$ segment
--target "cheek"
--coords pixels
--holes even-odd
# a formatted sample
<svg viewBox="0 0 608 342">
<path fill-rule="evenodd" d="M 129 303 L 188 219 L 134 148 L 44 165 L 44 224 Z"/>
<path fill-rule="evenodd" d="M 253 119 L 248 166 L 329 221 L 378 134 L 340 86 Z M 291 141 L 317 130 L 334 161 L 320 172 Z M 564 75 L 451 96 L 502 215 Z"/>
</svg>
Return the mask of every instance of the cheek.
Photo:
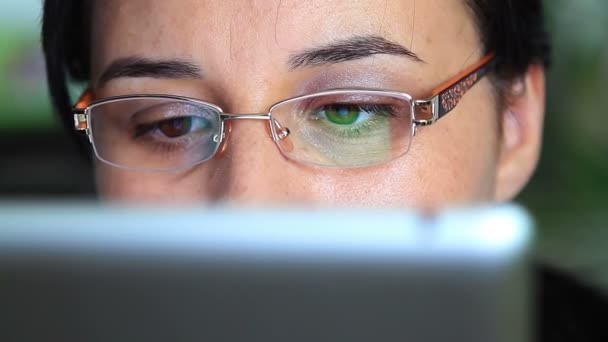
<svg viewBox="0 0 608 342">
<path fill-rule="evenodd" d="M 427 208 L 436 208 L 486 202 L 492 199 L 494 184 L 494 163 L 488 162 L 494 158 L 488 149 L 483 154 L 478 150 L 471 153 L 464 153 L 456 147 L 450 147 L 432 154 L 427 154 L 428 149 L 417 153 L 412 151 L 407 155 L 387 165 L 364 171 L 355 171 L 339 176 L 328 174 L 317 177 L 317 182 L 310 185 L 314 190 L 316 201 L 336 205 L 353 205 L 359 207 Z M 454 145 L 463 146 L 464 141 Z"/>
<path fill-rule="evenodd" d="M 498 154 L 498 140 L 496 122 L 496 117 L 493 113 L 475 112 L 466 113 L 452 112 L 453 116 L 421 130 L 419 137 L 412 146 L 413 170 L 426 185 L 422 187 L 425 191 L 424 201 L 429 204 L 452 205 L 486 202 L 493 200 Z"/>
</svg>

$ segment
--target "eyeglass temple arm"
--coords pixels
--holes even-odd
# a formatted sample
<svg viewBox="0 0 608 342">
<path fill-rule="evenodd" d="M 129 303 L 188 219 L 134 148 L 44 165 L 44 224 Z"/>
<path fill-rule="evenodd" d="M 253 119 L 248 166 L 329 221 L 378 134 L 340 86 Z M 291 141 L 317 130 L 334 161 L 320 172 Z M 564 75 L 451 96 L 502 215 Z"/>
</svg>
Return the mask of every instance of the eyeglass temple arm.
<svg viewBox="0 0 608 342">
<path fill-rule="evenodd" d="M 86 131 L 88 128 L 88 121 L 85 112 L 85 110 L 93 100 L 93 94 L 92 90 L 88 87 L 79 98 L 75 106 L 73 107 L 72 112 L 74 119 L 75 130 L 80 131 Z"/>
<path fill-rule="evenodd" d="M 487 55 L 477 63 L 466 69 L 437 88 L 433 90 L 432 95 L 429 99 L 416 101 L 414 103 L 416 111 L 416 123 L 420 125 L 428 125 L 433 123 L 453 110 L 458 104 L 464 95 L 480 80 L 487 74 L 493 70 L 496 64 L 495 52 Z"/>
</svg>

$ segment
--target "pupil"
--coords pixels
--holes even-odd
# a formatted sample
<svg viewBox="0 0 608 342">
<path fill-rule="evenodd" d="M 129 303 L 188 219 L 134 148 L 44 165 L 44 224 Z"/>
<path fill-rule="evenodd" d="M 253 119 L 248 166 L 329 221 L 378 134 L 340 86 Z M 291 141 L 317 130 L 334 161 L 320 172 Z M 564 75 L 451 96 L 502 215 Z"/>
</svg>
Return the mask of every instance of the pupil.
<svg viewBox="0 0 608 342">
<path fill-rule="evenodd" d="M 173 138 L 185 135 L 190 131 L 192 124 L 192 118 L 188 117 L 183 117 L 181 118 L 177 118 L 163 121 L 159 123 L 159 129 L 162 133 L 168 137 Z"/>
<path fill-rule="evenodd" d="M 347 125 L 352 124 L 357 121 L 360 115 L 360 111 L 357 105 L 331 105 L 326 108 L 326 116 L 330 122 L 337 124 L 343 125 Z"/>
</svg>

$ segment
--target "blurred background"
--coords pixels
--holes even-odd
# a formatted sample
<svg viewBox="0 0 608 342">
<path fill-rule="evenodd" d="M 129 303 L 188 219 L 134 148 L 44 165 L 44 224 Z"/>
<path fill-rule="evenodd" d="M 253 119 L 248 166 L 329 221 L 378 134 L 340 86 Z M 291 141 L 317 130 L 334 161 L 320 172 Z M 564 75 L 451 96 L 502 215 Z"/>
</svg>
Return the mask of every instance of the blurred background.
<svg viewBox="0 0 608 342">
<path fill-rule="evenodd" d="M 547 0 L 547 17 L 554 40 L 554 65 L 548 76 L 548 90 L 547 113 L 543 155 L 538 171 L 518 201 L 529 209 L 537 220 L 539 231 L 535 253 L 541 258 L 578 274 L 582 277 L 608 289 L 608 187 L 608 96 L 605 91 L 608 81 L 608 2 L 601 0 Z M 16 199 L 94 198 L 94 191 L 90 167 L 66 135 L 52 113 L 47 93 L 43 60 L 39 45 L 40 0 L 1 0 L 0 5 L 0 197 Z"/>
</svg>

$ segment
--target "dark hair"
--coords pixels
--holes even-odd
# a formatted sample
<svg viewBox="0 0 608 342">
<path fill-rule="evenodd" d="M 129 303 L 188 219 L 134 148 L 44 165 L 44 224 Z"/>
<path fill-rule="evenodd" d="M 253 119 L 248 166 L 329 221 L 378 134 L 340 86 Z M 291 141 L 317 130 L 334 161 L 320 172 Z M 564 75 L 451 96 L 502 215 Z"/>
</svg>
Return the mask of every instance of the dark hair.
<svg viewBox="0 0 608 342">
<path fill-rule="evenodd" d="M 528 66 L 532 64 L 540 64 L 549 65 L 550 47 L 549 38 L 544 26 L 543 7 L 542 0 L 464 0 L 471 9 L 479 30 L 484 50 L 488 52 L 493 51 L 497 54 L 498 62 L 493 78 L 500 95 L 502 86 L 525 74 Z M 91 0 L 45 0 L 42 21 L 42 44 L 46 62 L 48 83 L 53 104 L 67 128 L 72 129 L 72 118 L 64 113 L 70 113 L 72 102 L 69 95 L 68 80 L 87 82 L 90 76 L 90 30 Z"/>
</svg>

